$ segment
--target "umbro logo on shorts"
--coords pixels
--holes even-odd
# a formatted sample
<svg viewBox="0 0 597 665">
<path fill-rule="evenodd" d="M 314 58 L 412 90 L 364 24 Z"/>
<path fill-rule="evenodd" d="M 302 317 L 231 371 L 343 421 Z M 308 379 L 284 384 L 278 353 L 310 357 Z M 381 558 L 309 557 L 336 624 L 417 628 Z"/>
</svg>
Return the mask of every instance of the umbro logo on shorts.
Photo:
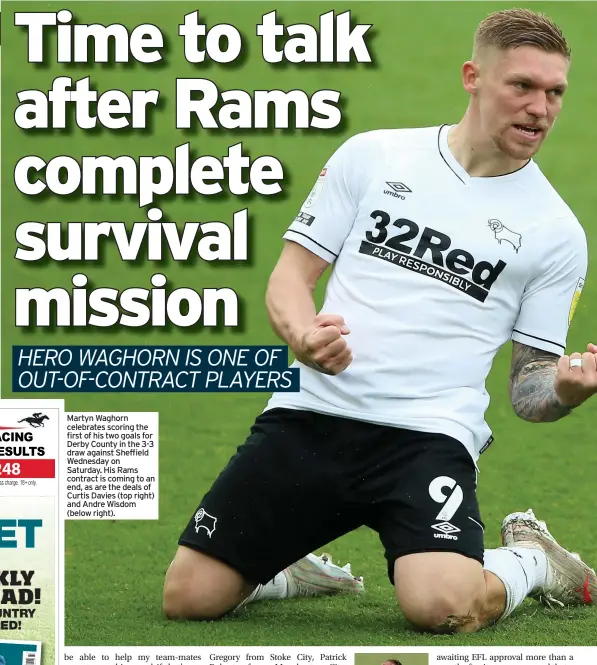
<svg viewBox="0 0 597 665">
<path fill-rule="evenodd" d="M 432 528 L 436 530 L 442 532 L 434 534 L 434 538 L 441 538 L 453 540 L 457 540 L 459 538 L 453 534 L 461 531 L 459 528 L 453 525 L 449 522 L 440 522 L 440 523 L 432 525 L 431 529 Z"/>
</svg>

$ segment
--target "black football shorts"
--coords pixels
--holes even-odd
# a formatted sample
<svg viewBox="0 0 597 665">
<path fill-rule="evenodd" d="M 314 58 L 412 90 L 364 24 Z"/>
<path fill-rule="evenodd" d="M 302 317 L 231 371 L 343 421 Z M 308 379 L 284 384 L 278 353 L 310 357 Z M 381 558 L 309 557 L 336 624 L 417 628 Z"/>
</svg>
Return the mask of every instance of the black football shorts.
<svg viewBox="0 0 597 665">
<path fill-rule="evenodd" d="M 277 408 L 259 414 L 245 443 L 241 445 L 202 500 L 179 539 L 179 544 L 205 553 L 230 565 L 252 583 L 265 583 L 290 564 L 358 527 L 368 526 L 377 532 L 383 545 L 391 580 L 395 559 L 410 553 L 438 551 L 456 552 L 483 562 L 483 528 L 476 496 L 476 466 L 461 442 L 442 434 L 430 434 L 306 411 Z"/>
</svg>

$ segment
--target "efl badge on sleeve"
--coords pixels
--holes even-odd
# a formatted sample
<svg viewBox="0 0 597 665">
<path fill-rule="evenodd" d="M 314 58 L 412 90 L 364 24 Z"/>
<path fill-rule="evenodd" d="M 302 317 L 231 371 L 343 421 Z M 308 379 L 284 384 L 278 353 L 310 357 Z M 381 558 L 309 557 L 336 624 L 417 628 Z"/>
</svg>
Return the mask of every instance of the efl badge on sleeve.
<svg viewBox="0 0 597 665">
<path fill-rule="evenodd" d="M 569 326 L 573 319 L 583 287 L 584 287 L 585 281 L 583 278 L 579 278 L 573 297 L 569 313 Z"/>
<path fill-rule="evenodd" d="M 312 207 L 318 201 L 320 197 L 325 183 L 325 179 L 327 172 L 327 167 L 322 169 L 322 170 L 313 188 L 303 206 L 307 208 Z"/>
</svg>

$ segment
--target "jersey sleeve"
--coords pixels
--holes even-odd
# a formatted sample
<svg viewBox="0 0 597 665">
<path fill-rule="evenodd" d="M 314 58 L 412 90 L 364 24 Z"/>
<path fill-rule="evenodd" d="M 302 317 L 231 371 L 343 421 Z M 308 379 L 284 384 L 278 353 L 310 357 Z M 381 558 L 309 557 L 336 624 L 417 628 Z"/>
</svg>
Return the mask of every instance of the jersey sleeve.
<svg viewBox="0 0 597 665">
<path fill-rule="evenodd" d="M 311 191 L 302 205 L 298 214 L 285 233 L 283 238 L 300 244 L 312 252 L 330 263 L 336 259 L 351 229 L 357 214 L 360 192 L 364 179 L 358 175 L 367 156 L 368 148 L 365 134 L 359 134 L 350 138 L 337 149 L 322 169 Z"/>
<path fill-rule="evenodd" d="M 523 294 L 520 311 L 512 333 L 512 339 L 523 344 L 560 355 L 565 353 L 568 332 L 586 277 L 588 259 L 586 237 L 580 224 L 574 219 L 572 224 L 566 225 L 566 233 L 558 234 L 559 240 L 552 248 L 544 263 L 527 285 Z"/>
</svg>

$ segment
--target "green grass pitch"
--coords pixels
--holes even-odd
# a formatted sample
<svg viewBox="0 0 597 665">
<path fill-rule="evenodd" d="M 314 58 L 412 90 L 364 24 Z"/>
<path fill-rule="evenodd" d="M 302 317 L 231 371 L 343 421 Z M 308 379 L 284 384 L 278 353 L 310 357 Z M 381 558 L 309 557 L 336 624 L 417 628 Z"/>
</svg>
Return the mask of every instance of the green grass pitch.
<svg viewBox="0 0 597 665">
<path fill-rule="evenodd" d="M 12 12 L 60 10 L 64 3 L 4 2 L 2 29 L 2 396 L 11 397 L 11 345 L 17 344 L 269 344 L 278 342 L 269 328 L 263 302 L 266 281 L 281 248 L 281 238 L 329 154 L 350 134 L 375 128 L 433 125 L 458 121 L 466 105 L 458 70 L 469 55 L 474 27 L 490 11 L 512 5 L 483 2 L 345 2 L 239 2 L 189 3 L 163 2 L 81 2 L 68 5 L 81 22 L 138 24 L 153 21 L 168 35 L 170 45 L 166 66 L 36 67 L 25 63 L 25 35 L 13 25 Z M 597 609 L 548 611 L 529 600 L 504 624 L 475 635 L 430 637 L 412 632 L 396 609 L 377 535 L 362 528 L 326 548 L 365 577 L 367 592 L 363 597 L 257 603 L 235 618 L 202 624 L 166 622 L 160 613 L 162 579 L 175 550 L 176 539 L 205 490 L 245 436 L 252 421 L 265 404 L 266 395 L 74 394 L 65 396 L 68 411 L 160 411 L 160 520 L 129 522 L 68 522 L 66 529 L 66 643 L 74 645 L 597 645 Z M 244 325 L 241 331 L 40 330 L 21 331 L 14 328 L 14 288 L 38 285 L 68 286 L 75 271 L 86 272 L 95 286 L 147 286 L 155 265 L 122 263 L 113 249 L 102 264 L 79 266 L 57 264 L 27 265 L 14 261 L 14 227 L 24 221 L 146 221 L 134 198 L 27 198 L 14 191 L 12 167 L 22 155 L 167 154 L 189 139 L 199 154 L 221 155 L 239 139 L 252 156 L 272 153 L 284 163 L 287 177 L 284 197 L 167 198 L 160 203 L 167 217 L 175 221 L 229 220 L 233 212 L 248 205 L 252 224 L 252 258 L 245 266 L 170 264 L 160 266 L 174 284 L 198 288 L 230 286 L 243 297 Z M 586 405 L 568 419 L 552 425 L 531 425 L 515 419 L 506 396 L 510 348 L 501 349 L 487 385 L 492 398 L 488 418 L 497 440 L 480 459 L 479 493 L 488 546 L 498 546 L 500 519 L 509 512 L 533 507 L 563 544 L 597 565 L 595 404 Z M 592 258 L 588 280 L 569 336 L 569 350 L 583 350 L 587 342 L 597 340 L 596 296 L 597 204 L 594 157 L 597 144 L 594 27 L 597 23 L 596 3 L 550 2 L 525 5 L 548 13 L 559 22 L 572 45 L 573 63 L 563 114 L 537 160 L 586 228 Z M 344 123 L 337 131 L 200 131 L 185 135 L 175 129 L 173 105 L 176 77 L 209 77 L 221 88 L 332 90 L 342 91 Z M 12 124 L 18 89 L 47 89 L 58 74 L 81 78 L 89 74 L 98 90 L 160 88 L 167 102 L 157 117 L 151 134 L 99 131 L 24 133 Z M 261 62 L 254 28 L 262 15 L 276 8 L 285 23 L 313 22 L 332 7 L 337 12 L 350 9 L 358 22 L 375 24 L 371 44 L 376 66 L 272 66 Z M 186 12 L 197 8 L 208 23 L 233 22 L 242 32 L 249 50 L 245 61 L 234 66 L 190 65 L 184 61 L 176 27 Z"/>
</svg>

